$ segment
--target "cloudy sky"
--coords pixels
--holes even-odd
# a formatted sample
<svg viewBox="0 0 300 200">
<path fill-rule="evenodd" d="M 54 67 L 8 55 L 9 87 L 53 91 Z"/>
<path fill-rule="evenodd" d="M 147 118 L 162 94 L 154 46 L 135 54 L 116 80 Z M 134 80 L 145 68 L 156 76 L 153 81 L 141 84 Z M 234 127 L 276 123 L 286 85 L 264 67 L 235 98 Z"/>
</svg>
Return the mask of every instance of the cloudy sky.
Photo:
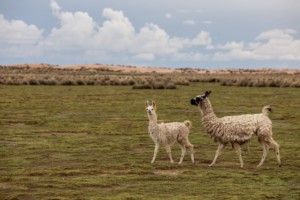
<svg viewBox="0 0 300 200">
<path fill-rule="evenodd" d="M 300 0 L 294 0 L 154 0 L 85 0 L 0 0 L 0 65 L 27 63 L 43 63 L 63 65 L 74 64 L 93 64 L 97 63 L 110 64 L 175 67 L 214 68 L 300 68 Z"/>
</svg>

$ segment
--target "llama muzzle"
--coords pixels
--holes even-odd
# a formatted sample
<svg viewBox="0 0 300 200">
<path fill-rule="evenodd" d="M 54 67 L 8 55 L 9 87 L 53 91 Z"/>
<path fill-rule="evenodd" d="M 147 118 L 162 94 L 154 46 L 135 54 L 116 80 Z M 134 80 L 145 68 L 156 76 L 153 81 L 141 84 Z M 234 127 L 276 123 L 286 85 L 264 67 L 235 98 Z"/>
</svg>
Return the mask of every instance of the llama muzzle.
<svg viewBox="0 0 300 200">
<path fill-rule="evenodd" d="M 199 106 L 198 105 L 198 104 L 195 98 L 194 98 L 192 99 L 191 100 L 191 105 Z"/>
</svg>

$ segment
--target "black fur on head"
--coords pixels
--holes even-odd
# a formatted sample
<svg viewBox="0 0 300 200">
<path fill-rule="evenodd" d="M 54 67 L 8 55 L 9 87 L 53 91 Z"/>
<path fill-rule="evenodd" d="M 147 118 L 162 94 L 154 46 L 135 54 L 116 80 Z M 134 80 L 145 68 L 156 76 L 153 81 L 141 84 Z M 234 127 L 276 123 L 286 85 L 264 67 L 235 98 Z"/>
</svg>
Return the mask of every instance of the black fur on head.
<svg viewBox="0 0 300 200">
<path fill-rule="evenodd" d="M 211 91 L 206 91 L 204 95 L 199 95 L 192 99 L 191 100 L 191 104 L 194 105 L 198 106 L 203 100 L 211 94 Z"/>
</svg>

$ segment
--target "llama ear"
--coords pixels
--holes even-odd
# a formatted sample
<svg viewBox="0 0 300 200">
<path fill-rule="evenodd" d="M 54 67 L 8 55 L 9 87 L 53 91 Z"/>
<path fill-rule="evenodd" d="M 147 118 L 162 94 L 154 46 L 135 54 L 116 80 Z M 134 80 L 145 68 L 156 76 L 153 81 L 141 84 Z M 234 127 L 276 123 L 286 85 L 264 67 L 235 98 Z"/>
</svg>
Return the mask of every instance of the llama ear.
<svg viewBox="0 0 300 200">
<path fill-rule="evenodd" d="M 145 103 L 145 108 L 146 110 L 149 105 L 149 102 L 148 99 Z"/>
<path fill-rule="evenodd" d="M 211 91 L 206 91 L 205 93 L 205 97 L 208 97 L 210 95 Z"/>
<path fill-rule="evenodd" d="M 154 102 L 156 101 L 152 101 L 152 105 L 155 111 L 156 111 L 157 107 L 156 103 Z"/>
</svg>

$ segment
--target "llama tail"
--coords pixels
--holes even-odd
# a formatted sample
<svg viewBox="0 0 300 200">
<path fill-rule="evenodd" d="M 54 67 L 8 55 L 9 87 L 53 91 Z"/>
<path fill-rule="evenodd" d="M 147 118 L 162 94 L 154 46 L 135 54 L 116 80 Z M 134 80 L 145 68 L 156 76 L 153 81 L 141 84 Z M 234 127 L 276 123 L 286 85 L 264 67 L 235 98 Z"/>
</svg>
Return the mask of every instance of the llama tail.
<svg viewBox="0 0 300 200">
<path fill-rule="evenodd" d="M 192 126 L 192 125 L 191 121 L 187 120 L 183 122 L 185 126 L 187 126 L 190 130 Z"/>
<path fill-rule="evenodd" d="M 262 115 L 263 113 L 266 117 L 267 116 L 272 112 L 272 109 L 270 105 L 266 106 L 264 106 L 262 110 Z"/>
</svg>

